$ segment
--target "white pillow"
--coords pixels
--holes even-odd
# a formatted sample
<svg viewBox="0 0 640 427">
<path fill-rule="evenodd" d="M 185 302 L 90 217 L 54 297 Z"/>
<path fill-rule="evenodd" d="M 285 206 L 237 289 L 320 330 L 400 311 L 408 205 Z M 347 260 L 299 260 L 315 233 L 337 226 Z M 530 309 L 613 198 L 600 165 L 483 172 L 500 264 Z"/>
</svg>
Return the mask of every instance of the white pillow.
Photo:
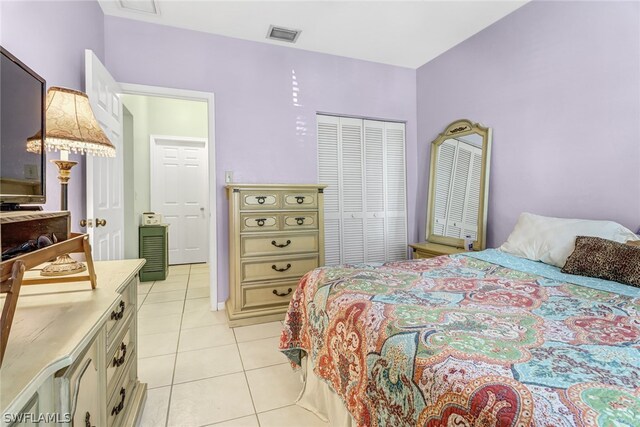
<svg viewBox="0 0 640 427">
<path fill-rule="evenodd" d="M 517 224 L 505 243 L 499 249 L 503 251 L 521 257 L 536 261 L 541 261 L 548 264 L 563 267 L 568 257 L 575 249 L 575 240 L 577 236 L 589 236 L 598 237 L 622 243 L 631 240 L 640 240 L 640 238 L 630 230 L 617 223 L 610 221 L 603 221 L 557 218 L 540 216 L 529 213 L 522 213 L 519 218 Z"/>
</svg>

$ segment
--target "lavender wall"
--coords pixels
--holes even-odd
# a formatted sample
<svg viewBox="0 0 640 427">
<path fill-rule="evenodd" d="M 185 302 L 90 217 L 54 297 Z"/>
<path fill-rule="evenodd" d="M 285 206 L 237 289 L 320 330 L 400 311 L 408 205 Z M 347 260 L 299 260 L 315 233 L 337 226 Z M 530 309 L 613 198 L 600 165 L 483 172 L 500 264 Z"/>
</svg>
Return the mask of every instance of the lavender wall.
<svg viewBox="0 0 640 427">
<path fill-rule="evenodd" d="M 219 300 L 224 301 L 228 296 L 227 203 L 223 189 L 224 171 L 234 171 L 234 182 L 310 183 L 317 182 L 316 111 L 407 121 L 409 240 L 417 238 L 415 212 L 417 164 L 411 153 L 416 153 L 416 83 L 414 70 L 213 35 L 112 17 L 105 17 L 106 65 L 118 81 L 123 82 L 215 92 L 216 153 L 218 257 L 218 278 Z M 299 91 L 294 102 L 294 76 Z"/>
<path fill-rule="evenodd" d="M 1 1 L 0 6 L 0 42 L 3 46 L 45 79 L 48 86 L 61 86 L 80 90 L 84 90 L 84 49 L 92 49 L 100 58 L 104 58 L 104 16 L 97 2 L 61 1 L 44 1 L 40 2 L 22 1 Z M 85 216 L 85 179 L 84 160 L 82 156 L 70 155 L 72 159 L 80 162 L 73 170 L 69 186 L 69 206 L 72 213 L 72 229 L 78 229 L 77 222 Z M 60 189 L 56 166 L 47 162 L 47 202 L 44 209 L 51 210 L 60 210 Z M 59 158 L 59 153 L 48 153 L 48 159 Z"/>
<path fill-rule="evenodd" d="M 491 163 L 488 232 L 488 246 L 500 245 L 507 237 L 521 212 L 528 211 L 545 215 L 615 220 L 636 231 L 640 220 L 640 2 L 543 2 L 533 1 L 418 69 L 417 78 L 418 165 L 428 165 L 430 143 L 447 124 L 458 118 L 470 118 L 493 128 L 493 152 Z M 417 201 L 420 235 L 424 237 L 426 193 L 420 193 Z M 427 189 L 428 166 L 419 169 L 418 188 Z"/>
</svg>

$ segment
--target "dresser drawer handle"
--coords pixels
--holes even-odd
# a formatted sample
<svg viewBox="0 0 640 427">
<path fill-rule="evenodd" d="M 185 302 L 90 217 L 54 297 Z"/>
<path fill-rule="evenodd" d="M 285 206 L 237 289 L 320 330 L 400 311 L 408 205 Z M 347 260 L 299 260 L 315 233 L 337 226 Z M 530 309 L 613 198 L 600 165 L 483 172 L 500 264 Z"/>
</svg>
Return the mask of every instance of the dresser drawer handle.
<svg viewBox="0 0 640 427">
<path fill-rule="evenodd" d="M 273 290 L 273 294 L 279 297 L 284 297 L 288 295 L 292 292 L 292 288 L 288 288 L 287 292 L 280 293 L 275 289 Z"/>
<path fill-rule="evenodd" d="M 122 352 L 119 358 L 114 357 L 113 362 L 113 367 L 118 367 L 124 364 L 127 350 L 127 346 L 123 341 L 120 348 Z"/>
<path fill-rule="evenodd" d="M 256 196 L 256 197 L 258 204 L 264 204 L 266 200 L 266 196 Z"/>
<path fill-rule="evenodd" d="M 122 411 L 124 407 L 124 403 L 126 396 L 126 390 L 123 386 L 120 391 L 121 399 L 121 400 L 117 405 L 112 408 L 111 414 L 112 416 L 116 415 L 116 416 Z"/>
<path fill-rule="evenodd" d="M 120 310 L 116 311 L 115 310 L 111 312 L 111 320 L 121 320 L 124 315 L 125 308 L 125 304 L 124 301 L 120 301 L 119 305 L 119 309 Z"/>
<path fill-rule="evenodd" d="M 271 244 L 276 247 L 281 248 L 287 247 L 287 246 L 291 244 L 291 240 L 287 240 L 285 244 L 277 244 L 275 240 L 274 240 L 270 242 L 272 243 Z"/>
<path fill-rule="evenodd" d="M 261 227 L 265 225 L 266 218 L 257 218 L 259 219 L 255 219 L 255 220 L 257 224 L 257 225 Z"/>
<path fill-rule="evenodd" d="M 305 196 L 295 196 L 296 202 L 299 204 L 303 204 L 304 202 Z"/>
<path fill-rule="evenodd" d="M 305 217 L 296 217 L 295 219 L 297 223 L 297 225 L 304 225 L 305 219 Z"/>
<path fill-rule="evenodd" d="M 287 269 L 291 268 L 291 264 L 288 263 L 286 267 L 284 268 L 277 268 L 277 266 L 276 265 L 272 265 L 272 269 L 279 272 L 283 272 L 289 270 Z"/>
</svg>

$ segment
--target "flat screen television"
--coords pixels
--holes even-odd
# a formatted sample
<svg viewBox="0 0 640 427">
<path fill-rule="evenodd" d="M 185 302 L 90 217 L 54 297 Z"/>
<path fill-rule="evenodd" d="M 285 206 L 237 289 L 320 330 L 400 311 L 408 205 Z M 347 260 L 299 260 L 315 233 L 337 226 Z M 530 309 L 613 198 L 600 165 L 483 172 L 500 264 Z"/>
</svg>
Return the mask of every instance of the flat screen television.
<svg viewBox="0 0 640 427">
<path fill-rule="evenodd" d="M 45 135 L 45 107 L 46 83 L 44 79 L 6 50 L 0 46 L 0 202 L 4 209 L 18 206 L 20 204 L 45 204 L 45 151 L 43 146 L 37 153 L 27 151 L 27 139 L 37 134 Z"/>
</svg>

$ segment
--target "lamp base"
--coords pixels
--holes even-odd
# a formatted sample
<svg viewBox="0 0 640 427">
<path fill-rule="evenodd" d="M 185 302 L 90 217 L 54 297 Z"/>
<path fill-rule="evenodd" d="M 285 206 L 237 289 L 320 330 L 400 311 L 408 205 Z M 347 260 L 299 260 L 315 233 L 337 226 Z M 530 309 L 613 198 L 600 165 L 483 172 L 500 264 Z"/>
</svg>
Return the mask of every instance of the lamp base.
<svg viewBox="0 0 640 427">
<path fill-rule="evenodd" d="M 40 275 L 43 276 L 62 276 L 79 273 L 86 271 L 86 267 L 84 263 L 79 262 L 71 258 L 68 254 L 65 254 L 60 256 L 53 262 L 48 265 L 41 270 Z"/>
</svg>

